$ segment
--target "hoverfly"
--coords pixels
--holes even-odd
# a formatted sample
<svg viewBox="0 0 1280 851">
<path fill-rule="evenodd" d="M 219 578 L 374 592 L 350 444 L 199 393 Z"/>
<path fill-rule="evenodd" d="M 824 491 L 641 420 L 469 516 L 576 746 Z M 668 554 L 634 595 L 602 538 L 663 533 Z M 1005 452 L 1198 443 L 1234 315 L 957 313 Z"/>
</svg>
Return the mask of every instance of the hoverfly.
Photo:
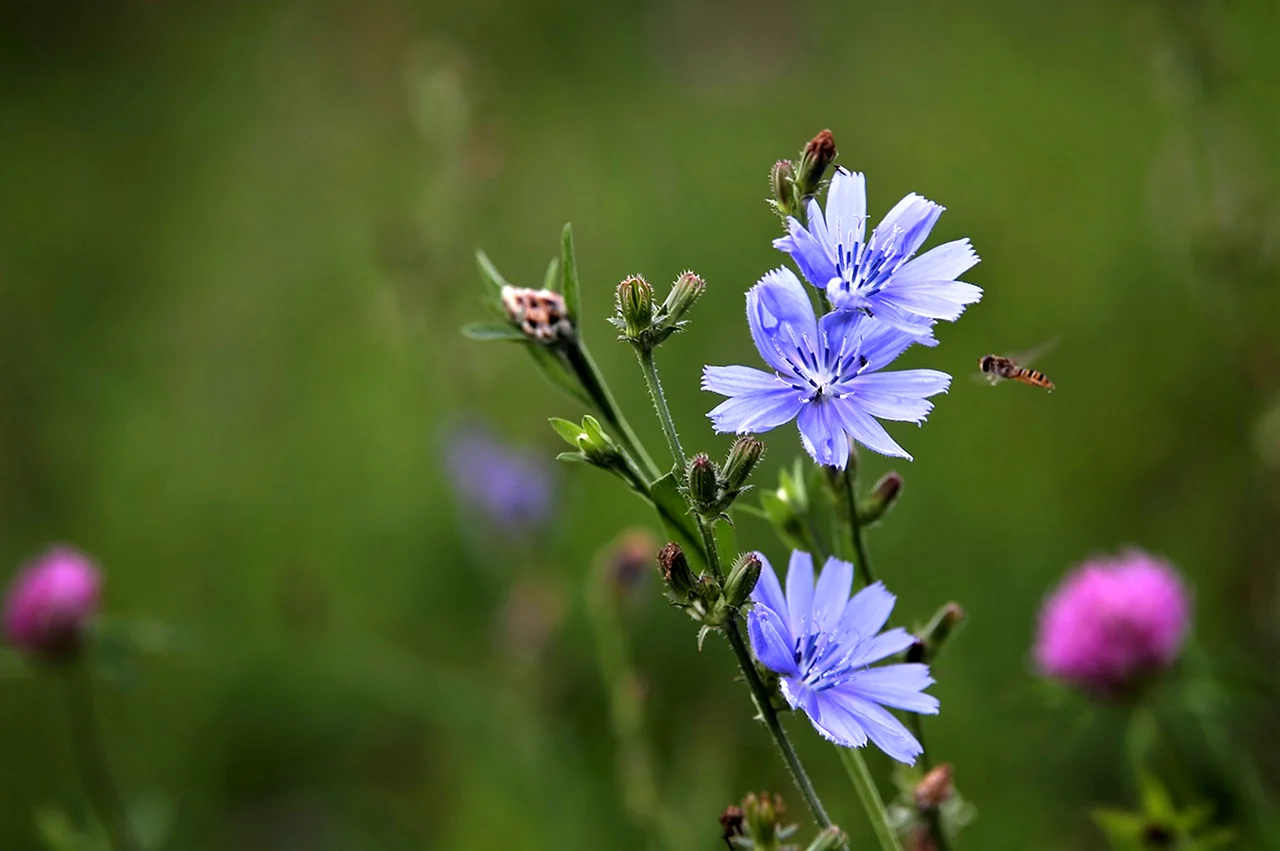
<svg viewBox="0 0 1280 851">
<path fill-rule="evenodd" d="M 1023 365 L 1053 347 L 1057 343 L 1056 339 L 1029 353 L 1015 358 L 988 354 L 981 357 L 978 362 L 982 374 L 993 386 L 1003 380 L 1011 380 L 1052 391 L 1056 385 L 1041 372 L 1029 368 Z"/>
</svg>

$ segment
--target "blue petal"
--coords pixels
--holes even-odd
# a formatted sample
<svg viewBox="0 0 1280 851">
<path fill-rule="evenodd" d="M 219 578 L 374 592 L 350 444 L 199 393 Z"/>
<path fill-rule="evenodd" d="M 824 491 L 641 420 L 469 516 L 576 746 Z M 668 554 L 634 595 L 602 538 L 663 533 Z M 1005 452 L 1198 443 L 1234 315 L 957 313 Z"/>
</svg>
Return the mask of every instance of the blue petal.
<svg viewBox="0 0 1280 851">
<path fill-rule="evenodd" d="M 789 619 L 787 604 L 780 584 L 775 572 L 767 558 L 762 553 L 756 552 L 762 563 L 761 575 L 751 596 L 758 606 L 764 606 L 775 612 L 786 623 Z M 785 636 L 788 640 L 788 644 L 794 647 L 794 638 L 788 628 Z"/>
<path fill-rule="evenodd" d="M 757 294 L 761 307 L 779 321 L 789 323 L 799 332 L 812 334 L 811 329 L 816 328 L 816 319 L 814 309 L 808 295 L 799 279 L 788 268 L 780 267 L 765 274 L 751 290 Z"/>
<path fill-rule="evenodd" d="M 819 322 L 820 334 L 826 345 L 832 352 L 841 353 L 858 348 L 861 354 L 861 338 L 870 331 L 875 321 L 861 311 L 837 309 L 823 316 Z M 851 365 L 857 367 L 856 361 Z"/>
<path fill-rule="evenodd" d="M 921 691 L 934 683 L 927 666 L 922 664 L 895 664 L 857 671 L 833 690 L 839 693 L 849 694 L 890 707 L 923 714 L 936 714 L 939 709 L 939 701 L 931 695 L 925 694 Z"/>
<path fill-rule="evenodd" d="M 876 295 L 873 300 L 924 317 L 954 321 L 962 314 L 966 306 L 980 300 L 982 295 L 980 288 L 971 284 L 953 281 L 922 281 L 901 279 L 895 276 Z"/>
<path fill-rule="evenodd" d="M 853 564 L 831 556 L 827 561 L 818 579 L 814 597 L 814 620 L 817 628 L 825 632 L 834 633 L 838 626 L 840 618 L 850 597 L 853 575 Z"/>
<path fill-rule="evenodd" d="M 852 242 L 862 242 L 864 238 L 866 217 L 866 197 L 865 178 L 862 173 L 851 173 L 840 166 L 833 175 L 828 192 L 826 208 L 826 225 L 834 235 L 834 241 L 840 241 L 847 246 Z M 852 240 L 846 240 L 851 232 Z"/>
<path fill-rule="evenodd" d="M 915 637 L 900 627 L 879 634 L 873 638 L 858 642 L 854 652 L 848 657 L 847 664 L 854 667 L 869 665 L 906 650 L 914 643 Z"/>
<path fill-rule="evenodd" d="M 893 715 L 873 702 L 833 690 L 823 694 L 831 696 L 826 699 L 836 702 L 856 719 L 874 743 L 889 756 L 910 766 L 923 751 L 919 743 Z"/>
<path fill-rule="evenodd" d="M 834 278 L 839 278 L 839 273 L 829 244 L 825 239 L 820 241 L 818 237 L 794 218 L 788 218 L 789 235 L 775 240 L 773 246 L 788 253 L 810 283 L 818 287 L 824 287 Z M 816 221 L 811 217 L 810 226 L 814 227 L 821 219 L 820 214 Z"/>
<path fill-rule="evenodd" d="M 896 600 L 895 596 L 886 589 L 882 582 L 877 581 L 858 592 L 848 603 L 842 615 L 839 631 L 839 640 L 853 642 L 867 640 L 879 633 L 888 619 L 894 607 Z"/>
<path fill-rule="evenodd" d="M 900 267 L 895 273 L 895 277 L 911 280 L 924 281 L 952 281 L 978 263 L 979 259 L 967 238 L 934 247 L 917 258 L 911 260 Z"/>
<path fill-rule="evenodd" d="M 791 387 L 760 393 L 752 393 L 728 399 L 707 413 L 717 433 L 747 433 L 767 431 L 789 421 L 797 416 L 804 405 L 803 397 Z"/>
<path fill-rule="evenodd" d="M 838 408 L 844 400 L 818 397 L 803 406 L 799 413 L 797 420 L 803 443 L 807 451 L 819 464 L 844 469 L 849 455 L 849 446 Z"/>
<path fill-rule="evenodd" d="M 787 627 L 773 610 L 763 606 L 755 606 L 748 613 L 748 630 L 753 652 L 765 667 L 780 674 L 790 676 L 799 676 L 800 672 L 795 661 L 794 646 L 785 633 Z"/>
<path fill-rule="evenodd" d="M 701 389 L 727 396 L 737 396 L 772 392 L 789 386 L 775 374 L 744 366 L 705 366 L 702 375 Z"/>
<path fill-rule="evenodd" d="M 868 740 L 867 733 L 856 715 L 849 710 L 831 691 L 816 694 L 813 711 L 806 712 L 815 728 L 826 739 L 844 747 L 864 747 Z"/>
<path fill-rule="evenodd" d="M 945 391 L 949 386 L 951 378 L 947 374 L 933 370 L 921 369 L 862 375 L 839 385 L 839 392 L 851 392 L 860 408 L 875 417 L 892 420 L 921 423 L 934 405 L 923 398 Z"/>
<path fill-rule="evenodd" d="M 866 447 L 887 456 L 901 457 L 911 460 L 911 456 L 889 436 L 883 427 L 869 414 L 859 408 L 855 398 L 832 399 L 830 406 L 836 413 L 844 431 Z M 803 430 L 807 407 L 800 411 L 798 422 Z"/>
<path fill-rule="evenodd" d="M 862 339 L 859 353 L 868 360 L 869 370 L 879 370 L 885 368 L 913 343 L 925 343 L 920 334 L 921 326 L 908 323 L 905 330 L 896 324 L 882 321 L 879 313 L 875 320 L 869 322 L 860 328 Z"/>
<path fill-rule="evenodd" d="M 812 555 L 795 549 L 791 554 L 786 583 L 786 594 L 792 635 L 798 640 L 802 640 L 808 633 L 811 625 L 814 594 L 814 569 Z"/>
<path fill-rule="evenodd" d="M 894 254 L 906 257 L 914 253 L 925 240 L 944 209 L 942 206 L 930 201 L 915 193 L 911 193 L 899 201 L 885 216 L 874 232 L 872 237 L 878 242 L 893 238 L 895 229 L 901 232 L 897 237 Z"/>
</svg>

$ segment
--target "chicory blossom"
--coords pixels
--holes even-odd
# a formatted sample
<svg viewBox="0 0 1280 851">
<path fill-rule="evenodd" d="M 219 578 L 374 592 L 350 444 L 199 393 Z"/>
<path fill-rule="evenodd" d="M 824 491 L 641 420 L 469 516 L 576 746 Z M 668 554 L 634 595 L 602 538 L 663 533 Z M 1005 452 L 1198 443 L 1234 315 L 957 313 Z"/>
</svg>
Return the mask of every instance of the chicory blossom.
<svg viewBox="0 0 1280 851">
<path fill-rule="evenodd" d="M 482 513 L 486 519 L 504 533 L 515 534 L 532 531 L 543 526 L 550 520 L 553 509 L 553 486 L 551 469 L 538 456 L 501 443 L 481 427 L 473 424 L 464 429 L 459 429 L 452 435 L 448 445 L 447 464 L 455 489 L 465 504 Z"/>
<path fill-rule="evenodd" d="M 882 632 L 896 599 L 877 581 L 850 598 L 854 565 L 835 558 L 828 559 L 815 586 L 813 559 L 807 552 L 792 552 L 784 594 L 776 574 L 765 558 L 759 582 L 751 595 L 754 603 L 747 615 L 752 650 L 765 667 L 779 674 L 782 693 L 792 708 L 802 709 L 822 736 L 844 747 L 863 747 L 869 739 L 895 760 L 912 765 L 922 750 L 920 743 L 885 707 L 936 715 L 940 702 L 922 691 L 933 683 L 927 664 L 902 663 L 871 667 L 875 663 L 909 648 L 914 638 L 902 627 Z"/>
<path fill-rule="evenodd" d="M 4 600 L 3 621 L 5 636 L 11 645 L 22 650 L 48 657 L 59 657 L 74 649 L 86 624 L 98 611 L 101 591 L 101 578 L 98 570 L 88 557 L 69 547 L 56 547 L 22 569 L 10 584 Z"/>
<path fill-rule="evenodd" d="M 948 374 L 928 369 L 880 372 L 911 344 L 922 340 L 855 311 L 836 310 L 818 320 L 802 284 L 791 271 L 782 267 L 765 275 L 747 294 L 747 317 L 756 348 L 774 372 L 767 372 L 744 366 L 704 367 L 702 388 L 731 397 L 708 413 L 717 432 L 764 432 L 796 418 L 804 446 L 818 463 L 843 469 L 848 462 L 850 437 L 879 453 L 911 459 L 909 454 L 891 438 L 876 418 L 921 423 L 933 406 L 925 398 L 947 390 L 951 380 Z"/>
<path fill-rule="evenodd" d="M 788 235 L 774 240 L 775 247 L 789 254 L 811 284 L 824 291 L 837 309 L 862 310 L 907 332 L 926 333 L 935 319 L 956 320 L 967 305 L 981 300 L 982 289 L 955 279 L 980 261 L 966 238 L 940 245 L 913 259 L 945 208 L 912 192 L 892 208 L 866 240 L 867 203 L 864 175 L 839 168 L 832 177 L 824 213 L 815 200 L 809 199 L 807 210 L 808 227 L 793 217 L 788 218 Z"/>
<path fill-rule="evenodd" d="M 1134 696 L 1154 676 L 1175 662 L 1190 622 L 1191 599 L 1177 573 L 1167 563 L 1139 550 L 1132 550 L 1117 557 L 1087 561 L 1067 576 L 1048 598 L 1042 610 L 1034 650 L 1035 663 L 1043 674 L 1067 682 L 1095 696 L 1112 699 Z"/>
</svg>

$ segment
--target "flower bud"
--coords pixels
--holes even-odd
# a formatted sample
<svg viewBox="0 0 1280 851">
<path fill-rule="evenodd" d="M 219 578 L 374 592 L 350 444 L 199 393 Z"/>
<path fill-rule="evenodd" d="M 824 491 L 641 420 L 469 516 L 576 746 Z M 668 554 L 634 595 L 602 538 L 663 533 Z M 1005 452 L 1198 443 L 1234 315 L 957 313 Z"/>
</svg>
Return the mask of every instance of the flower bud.
<svg viewBox="0 0 1280 851">
<path fill-rule="evenodd" d="M 772 196 L 772 204 L 782 217 L 800 217 L 802 208 L 795 184 L 795 167 L 791 161 L 779 160 L 772 166 L 770 173 L 770 185 Z"/>
<path fill-rule="evenodd" d="M 632 340 L 639 340 L 651 329 L 653 317 L 653 288 L 641 275 L 629 277 L 620 283 L 616 292 L 616 303 L 618 314 L 621 319 L 624 336 Z"/>
<path fill-rule="evenodd" d="M 795 183 L 799 196 L 803 199 L 816 194 L 828 168 L 837 156 L 836 144 L 831 131 L 824 129 L 806 144 L 800 160 Z"/>
<path fill-rule="evenodd" d="M 752 436 L 742 436 L 737 439 L 731 448 L 722 473 L 725 490 L 735 493 L 743 488 L 748 478 L 764 452 L 764 444 Z"/>
<path fill-rule="evenodd" d="M 953 770 L 950 764 L 943 763 L 930 770 L 916 785 L 913 792 L 917 810 L 923 813 L 936 810 L 954 795 Z"/>
<path fill-rule="evenodd" d="M 843 848 L 847 841 L 847 837 L 839 827 L 832 825 L 821 832 L 808 847 L 806 851 L 834 851 L 839 848 Z"/>
<path fill-rule="evenodd" d="M 705 283 L 701 277 L 691 271 L 686 271 L 677 278 L 660 309 L 660 333 L 658 342 L 683 327 L 685 315 L 702 295 L 705 291 Z"/>
<path fill-rule="evenodd" d="M 734 837 L 743 837 L 745 817 L 742 809 L 736 805 L 728 805 L 719 819 L 722 830 L 722 838 L 728 845 Z"/>
<path fill-rule="evenodd" d="M 688 467 L 686 480 L 688 491 L 696 509 L 703 514 L 712 513 L 717 502 L 718 492 L 718 472 L 715 465 L 706 454 L 700 453 L 691 460 Z"/>
<path fill-rule="evenodd" d="M 548 346 L 566 343 L 574 338 L 575 328 L 569 316 L 565 299 L 560 293 L 550 290 L 538 290 L 508 286 L 501 287 L 500 296 L 503 309 L 510 321 L 529 339 Z"/>
<path fill-rule="evenodd" d="M 72 548 L 60 547 L 50 551 L 22 570 L 10 584 L 4 604 L 3 621 L 5 636 L 12 646 L 53 661 L 69 656 L 78 648 L 81 634 L 88 620 L 98 612 L 101 584 L 100 572 L 87 557 Z"/>
<path fill-rule="evenodd" d="M 966 614 L 962 607 L 954 602 L 949 602 L 938 610 L 925 628 L 908 650 L 906 656 L 907 662 L 918 662 L 931 663 L 942 651 L 949 639 L 965 620 Z"/>
<path fill-rule="evenodd" d="M 728 605 L 733 608 L 737 608 L 743 605 L 748 599 L 760 577 L 762 569 L 762 561 L 757 553 L 747 553 L 740 557 L 731 569 L 726 583 L 725 596 Z"/>
<path fill-rule="evenodd" d="M 692 598 L 697 588 L 697 583 L 681 547 L 676 542 L 669 542 L 658 554 L 657 558 L 663 579 L 675 600 L 679 602 L 685 602 Z"/>
<path fill-rule="evenodd" d="M 779 823 L 786 811 L 785 804 L 780 796 L 763 791 L 759 795 L 752 793 L 747 795 L 741 804 L 747 827 L 747 834 L 753 841 L 756 847 L 771 847 L 778 837 L 786 831 Z"/>
<path fill-rule="evenodd" d="M 899 473 L 891 471 L 883 476 L 875 485 L 871 494 L 859 503 L 858 509 L 860 521 L 864 524 L 874 523 L 883 517 L 896 501 L 902 490 L 903 480 Z"/>
</svg>

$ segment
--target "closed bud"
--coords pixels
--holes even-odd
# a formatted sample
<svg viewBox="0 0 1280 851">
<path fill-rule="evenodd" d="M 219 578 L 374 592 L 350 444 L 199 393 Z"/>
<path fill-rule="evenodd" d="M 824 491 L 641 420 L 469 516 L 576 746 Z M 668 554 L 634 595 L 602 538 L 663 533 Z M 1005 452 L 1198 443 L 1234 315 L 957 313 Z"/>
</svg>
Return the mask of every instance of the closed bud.
<svg viewBox="0 0 1280 851">
<path fill-rule="evenodd" d="M 794 164 L 786 160 L 780 160 L 773 165 L 770 172 L 770 185 L 772 196 L 772 203 L 779 214 L 785 217 L 800 217 L 801 209 L 800 199 L 795 184 L 796 173 Z"/>
<path fill-rule="evenodd" d="M 830 130 L 823 130 L 807 143 L 801 157 L 795 183 L 801 199 L 814 195 L 818 190 L 827 170 L 837 156 L 835 140 Z"/>
<path fill-rule="evenodd" d="M 679 602 L 687 602 L 694 594 L 698 583 L 694 577 L 682 548 L 676 542 L 669 542 L 658 554 L 658 561 L 662 576 L 672 595 Z"/>
<path fill-rule="evenodd" d="M 839 827 L 832 825 L 821 832 L 808 847 L 806 851 L 834 851 L 845 846 L 847 837 Z"/>
<path fill-rule="evenodd" d="M 757 847 L 771 847 L 777 839 L 786 830 L 779 823 L 786 811 L 785 804 L 780 796 L 766 792 L 748 794 L 741 803 L 747 827 L 747 834 L 753 841 Z"/>
<path fill-rule="evenodd" d="M 616 290 L 616 304 L 618 313 L 621 319 L 624 336 L 633 340 L 638 340 L 651 328 L 653 317 L 653 288 L 642 276 L 632 276 L 621 282 Z"/>
<path fill-rule="evenodd" d="M 757 553 L 747 553 L 740 557 L 731 569 L 726 583 L 725 596 L 728 605 L 734 608 L 742 606 L 748 599 L 760 577 L 762 566 L 762 561 Z"/>
<path fill-rule="evenodd" d="M 731 448 L 722 473 L 725 489 L 733 493 L 742 489 L 750 475 L 764 453 L 764 444 L 752 436 L 742 436 L 737 439 Z"/>
<path fill-rule="evenodd" d="M 718 495 L 718 473 L 715 465 L 706 454 L 699 453 L 690 461 L 687 471 L 687 485 L 690 497 L 699 512 L 705 514 L 714 510 Z"/>
<path fill-rule="evenodd" d="M 949 639 L 963 623 L 966 617 L 965 611 L 956 602 L 949 602 L 938 610 L 907 652 L 907 662 L 920 662 L 931 663 L 940 653 Z"/>
<path fill-rule="evenodd" d="M 896 501 L 902 490 L 903 480 L 900 474 L 891 471 L 883 476 L 875 485 L 871 494 L 859 503 L 858 509 L 860 521 L 864 524 L 874 523 L 883 517 Z"/>
<path fill-rule="evenodd" d="M 686 271 L 677 278 L 661 307 L 660 314 L 660 334 L 657 343 L 681 328 L 684 322 L 684 317 L 705 291 L 705 283 L 701 277 L 691 271 Z"/>
<path fill-rule="evenodd" d="M 945 763 L 932 768 L 917 784 L 913 792 L 916 807 L 918 811 L 924 813 L 938 810 L 942 805 L 954 795 L 953 770 L 951 765 Z"/>
</svg>

